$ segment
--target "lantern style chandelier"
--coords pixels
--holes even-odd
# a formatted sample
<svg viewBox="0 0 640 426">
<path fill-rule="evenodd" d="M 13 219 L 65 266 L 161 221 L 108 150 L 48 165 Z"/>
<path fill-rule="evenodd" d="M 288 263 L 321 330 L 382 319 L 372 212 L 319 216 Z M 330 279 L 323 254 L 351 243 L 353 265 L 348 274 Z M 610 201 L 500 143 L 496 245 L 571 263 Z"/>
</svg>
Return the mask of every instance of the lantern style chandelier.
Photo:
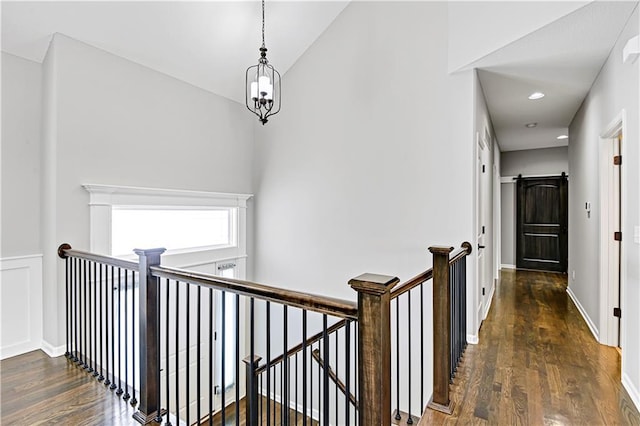
<svg viewBox="0 0 640 426">
<path fill-rule="evenodd" d="M 246 92 L 246 105 L 249 110 L 258 116 L 259 120 L 263 125 L 268 121 L 268 117 L 277 114 L 280 110 L 281 105 L 280 86 L 280 74 L 268 61 L 266 57 L 267 48 L 265 46 L 265 0 L 262 0 L 262 45 L 259 50 L 260 52 L 260 57 L 257 65 L 252 66 L 247 69 L 246 74 L 245 88 Z"/>
</svg>

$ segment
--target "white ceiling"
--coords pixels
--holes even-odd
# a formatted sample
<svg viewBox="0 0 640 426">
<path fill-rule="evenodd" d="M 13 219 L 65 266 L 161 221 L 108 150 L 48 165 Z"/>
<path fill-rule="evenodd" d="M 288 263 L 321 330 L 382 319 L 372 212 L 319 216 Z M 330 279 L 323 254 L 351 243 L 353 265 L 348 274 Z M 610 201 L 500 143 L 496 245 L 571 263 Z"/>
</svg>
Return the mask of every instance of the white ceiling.
<svg viewBox="0 0 640 426">
<path fill-rule="evenodd" d="M 244 103 L 244 74 L 247 67 L 256 63 L 259 55 L 261 19 L 260 1 L 159 1 L 123 2 L 108 1 L 34 2 L 2 2 L 2 51 L 42 63 L 52 34 L 58 32 L 239 102 Z M 571 120 L 588 91 L 637 2 L 597 2 L 561 5 L 554 2 L 493 2 L 481 7 L 481 3 L 451 4 L 457 17 L 473 14 L 472 22 L 488 20 L 478 15 L 486 9 L 494 20 L 484 33 L 499 25 L 495 18 L 511 23 L 485 46 L 472 49 L 485 56 L 457 69 L 477 68 L 500 146 L 503 151 L 563 146 L 568 142 L 555 139 L 559 134 L 566 133 Z M 268 0 L 266 4 L 266 44 L 270 61 L 283 75 L 334 20 L 350 1 L 276 1 Z M 518 39 L 497 49 L 496 43 L 509 33 Z M 477 41 L 469 27 L 466 33 L 457 35 L 461 46 L 470 38 Z M 547 97 L 530 102 L 526 97 L 534 91 L 543 91 Z M 537 121 L 537 128 L 525 129 L 524 124 Z M 451 26 L 457 22 L 450 15 Z M 518 20 L 530 26 L 515 24 Z M 456 48 L 450 39 L 450 50 Z M 523 36 L 523 31 L 534 31 Z"/>
<path fill-rule="evenodd" d="M 2 2 L 2 51 L 42 63 L 52 35 L 58 32 L 236 101 L 244 103 L 244 76 L 247 67 L 257 63 L 261 41 L 261 4 L 258 0 L 237 1 L 159 1 L 123 2 L 108 1 L 32 2 L 26 1 Z M 279 72 L 283 75 L 347 5 L 349 1 L 266 1 L 266 37 L 267 57 Z"/>
<path fill-rule="evenodd" d="M 539 29 L 466 66 L 479 68 L 479 76 L 500 147 L 504 151 L 554 147 L 567 145 L 567 140 L 556 140 L 558 135 L 567 134 L 569 125 L 611 51 L 619 35 L 638 2 L 593 2 Z M 544 92 L 547 96 L 538 100 L 528 100 L 528 95 L 536 91 Z M 533 122 L 539 123 L 537 127 L 528 130 L 524 125 Z"/>
</svg>

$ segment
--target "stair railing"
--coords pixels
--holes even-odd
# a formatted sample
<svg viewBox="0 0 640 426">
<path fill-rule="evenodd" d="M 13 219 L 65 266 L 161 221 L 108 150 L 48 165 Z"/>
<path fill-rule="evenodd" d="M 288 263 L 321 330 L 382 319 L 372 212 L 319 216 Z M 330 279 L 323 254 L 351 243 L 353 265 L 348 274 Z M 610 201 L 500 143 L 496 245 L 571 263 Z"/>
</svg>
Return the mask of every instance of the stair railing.
<svg viewBox="0 0 640 426">
<path fill-rule="evenodd" d="M 300 415 L 303 424 L 334 424 L 387 425 L 392 417 L 392 347 L 395 342 L 396 363 L 400 360 L 400 297 L 405 298 L 407 329 L 411 330 L 411 294 L 419 292 L 421 409 L 424 396 L 425 359 L 423 284 L 433 277 L 434 331 L 434 389 L 429 407 L 446 410 L 450 406 L 448 386 L 466 345 L 465 289 L 466 285 L 464 259 L 470 252 L 470 245 L 465 243 L 461 251 L 449 259 L 452 248 L 432 247 L 434 267 L 401 285 L 396 277 L 364 274 L 349 281 L 349 285 L 358 293 L 358 303 L 272 287 L 261 284 L 160 266 L 163 249 L 137 250 L 139 263 L 75 250 L 64 243 L 58 253 L 66 262 L 67 357 L 80 365 L 137 408 L 134 418 L 141 423 L 190 424 L 212 420 L 216 422 L 234 419 L 239 425 L 243 414 L 248 424 L 296 424 Z M 402 387 L 408 390 L 408 425 L 416 419 L 411 410 L 412 349 L 409 342 L 408 376 Z M 396 412 L 393 416 L 397 422 L 400 412 L 400 367 L 396 364 Z M 393 322 L 396 330 L 394 343 L 391 328 Z M 391 310 L 392 300 L 396 306 L 393 317 Z M 290 348 L 288 342 L 302 342 Z M 232 380 L 233 390 L 226 386 Z M 240 408 L 244 399 L 245 413 Z M 282 354 L 272 358 L 271 352 Z"/>
</svg>

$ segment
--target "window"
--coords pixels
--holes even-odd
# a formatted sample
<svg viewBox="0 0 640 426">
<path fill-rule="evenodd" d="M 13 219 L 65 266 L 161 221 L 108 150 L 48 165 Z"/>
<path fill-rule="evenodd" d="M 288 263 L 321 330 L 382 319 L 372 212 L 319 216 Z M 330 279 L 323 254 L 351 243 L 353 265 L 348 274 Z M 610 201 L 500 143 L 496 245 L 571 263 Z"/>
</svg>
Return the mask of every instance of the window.
<svg viewBox="0 0 640 426">
<path fill-rule="evenodd" d="M 112 212 L 111 240 L 112 246 L 112 255 L 117 256 L 132 254 L 134 248 L 149 248 L 164 247 L 169 251 L 195 249 L 222 248 L 236 245 L 236 238 L 237 208 L 190 208 L 146 207 L 122 207 L 114 206 Z"/>
</svg>

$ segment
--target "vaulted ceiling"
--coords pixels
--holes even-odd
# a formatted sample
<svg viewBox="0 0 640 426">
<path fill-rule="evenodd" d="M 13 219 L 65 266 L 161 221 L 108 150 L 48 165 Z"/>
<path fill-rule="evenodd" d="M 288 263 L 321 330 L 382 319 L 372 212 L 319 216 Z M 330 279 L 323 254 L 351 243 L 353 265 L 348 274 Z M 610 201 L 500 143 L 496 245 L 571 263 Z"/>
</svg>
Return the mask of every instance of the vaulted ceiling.
<svg viewBox="0 0 640 426">
<path fill-rule="evenodd" d="M 537 2 L 450 2 L 449 67 L 450 72 L 477 68 L 500 146 L 503 151 L 561 146 L 568 144 L 555 138 L 566 133 L 571 120 L 591 86 L 625 24 L 637 6 L 635 1 L 605 2 Z M 261 10 L 259 1 L 182 2 L 178 1 L 108 2 L 79 1 L 6 2 L 2 3 L 2 51 L 42 63 L 53 33 L 58 32 L 239 102 L 244 102 L 244 71 L 257 61 L 261 39 Z M 350 1 L 306 1 L 268 1 L 266 6 L 266 43 L 270 60 L 283 75 L 345 8 Z M 541 100 L 531 101 L 526 97 L 535 90 L 547 94 Z M 532 121 L 539 124 L 531 130 L 523 127 Z"/>
</svg>

